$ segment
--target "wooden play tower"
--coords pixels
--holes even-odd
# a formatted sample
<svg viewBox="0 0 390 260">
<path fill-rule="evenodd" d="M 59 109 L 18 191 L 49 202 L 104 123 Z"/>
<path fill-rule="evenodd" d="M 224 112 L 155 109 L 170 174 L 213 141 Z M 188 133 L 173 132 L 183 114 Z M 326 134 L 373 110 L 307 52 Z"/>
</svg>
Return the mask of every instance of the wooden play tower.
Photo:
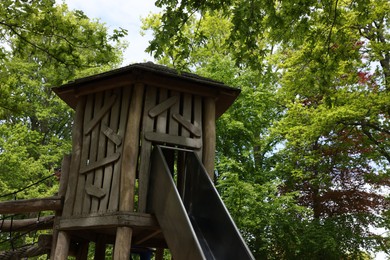
<svg viewBox="0 0 390 260">
<path fill-rule="evenodd" d="M 130 65 L 126 67 L 78 80 L 53 89 L 68 105 L 75 109 L 75 117 L 72 136 L 72 153 L 68 164 L 63 165 L 64 176 L 68 176 L 64 190 L 65 198 L 62 211 L 57 214 L 54 227 L 54 242 L 52 246 L 52 259 L 67 259 L 71 247 L 74 242 L 87 248 L 90 242 L 95 242 L 95 259 L 105 259 L 105 245 L 114 244 L 113 258 L 120 260 L 129 259 L 131 251 L 146 248 L 160 249 L 168 247 L 175 259 L 216 259 L 214 252 L 223 249 L 213 248 L 213 242 L 206 243 L 207 250 L 199 240 L 201 225 L 194 227 L 189 212 L 208 211 L 210 206 L 201 206 L 208 203 L 199 202 L 196 210 L 198 198 L 206 196 L 210 203 L 214 203 L 210 191 L 215 193 L 215 189 L 208 184 L 201 184 L 202 180 L 195 178 L 196 172 L 207 172 L 209 177 L 202 181 L 210 183 L 214 173 L 215 138 L 215 121 L 233 102 L 239 94 L 239 90 L 228 87 L 224 84 L 189 73 L 180 73 L 169 68 L 148 62 Z M 239 235 L 224 234 L 222 229 L 213 231 L 213 235 L 235 237 L 239 240 L 223 242 L 225 247 L 236 247 L 243 241 Z M 251 259 L 251 255 L 244 243 L 243 247 L 248 256 L 241 259 Z M 194 191 L 191 186 L 206 187 L 205 190 Z M 222 204 L 221 212 L 227 211 Z M 227 214 L 227 223 L 232 221 Z M 206 237 L 205 241 L 212 240 Z"/>
</svg>

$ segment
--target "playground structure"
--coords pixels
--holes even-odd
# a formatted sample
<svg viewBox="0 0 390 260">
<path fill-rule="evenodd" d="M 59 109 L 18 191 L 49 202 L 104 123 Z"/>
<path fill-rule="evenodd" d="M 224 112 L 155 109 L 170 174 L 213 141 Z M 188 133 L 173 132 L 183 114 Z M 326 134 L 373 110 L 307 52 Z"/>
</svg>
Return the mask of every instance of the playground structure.
<svg viewBox="0 0 390 260">
<path fill-rule="evenodd" d="M 113 259 L 129 259 L 131 252 L 156 249 L 155 259 L 162 259 L 163 248 L 168 248 L 175 259 L 254 259 L 228 213 L 213 184 L 215 148 L 215 121 L 234 101 L 240 92 L 221 83 L 189 73 L 180 72 L 152 63 L 141 63 L 81 79 L 53 89 L 65 102 L 75 110 L 75 117 L 72 136 L 72 154 L 63 159 L 60 185 L 58 196 L 44 200 L 0 203 L 0 214 L 37 209 L 56 210 L 56 215 L 46 220 L 53 225 L 53 236 L 40 239 L 50 246 L 50 259 L 65 259 L 76 250 L 77 259 L 86 259 L 90 242 L 95 242 L 95 259 L 105 259 L 106 245 L 114 244 Z"/>
</svg>

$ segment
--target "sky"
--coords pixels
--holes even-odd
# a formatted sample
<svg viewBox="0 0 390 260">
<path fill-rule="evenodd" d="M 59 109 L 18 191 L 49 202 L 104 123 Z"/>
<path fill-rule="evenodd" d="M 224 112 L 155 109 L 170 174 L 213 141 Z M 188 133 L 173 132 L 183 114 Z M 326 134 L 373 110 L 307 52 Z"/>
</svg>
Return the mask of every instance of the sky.
<svg viewBox="0 0 390 260">
<path fill-rule="evenodd" d="M 152 39 L 151 33 L 141 37 L 140 31 L 141 25 L 141 17 L 145 17 L 150 13 L 156 13 L 160 10 L 154 6 L 155 0 L 64 0 L 70 10 L 76 9 L 83 11 L 90 19 L 95 18 L 106 24 L 110 30 L 122 28 L 128 30 L 128 34 L 125 40 L 130 43 L 124 54 L 123 66 L 138 62 L 153 61 L 153 57 L 146 53 L 145 50 L 148 45 L 148 41 Z"/>
</svg>

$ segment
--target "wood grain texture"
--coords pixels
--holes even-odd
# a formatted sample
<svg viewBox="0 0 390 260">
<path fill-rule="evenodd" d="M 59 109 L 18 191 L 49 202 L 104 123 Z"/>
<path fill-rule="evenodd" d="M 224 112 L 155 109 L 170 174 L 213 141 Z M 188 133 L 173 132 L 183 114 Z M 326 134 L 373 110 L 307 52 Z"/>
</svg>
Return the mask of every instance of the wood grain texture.
<svg viewBox="0 0 390 260">
<path fill-rule="evenodd" d="M 192 116 L 192 95 L 188 94 L 183 94 L 182 103 L 182 117 L 187 120 L 191 122 Z M 190 137 L 191 134 L 189 130 L 183 126 L 180 126 L 181 130 L 181 136 L 186 137 Z"/>
<path fill-rule="evenodd" d="M 71 160 L 71 155 L 65 155 L 62 161 L 61 168 L 61 173 L 59 189 L 58 194 L 61 198 L 65 196 L 66 195 L 66 191 L 69 179 L 70 168 Z M 57 243 L 58 235 L 58 229 L 55 228 L 52 222 L 51 226 L 53 227 L 52 238 L 52 246 L 50 254 L 50 259 L 54 259 L 55 248 Z M 58 217 L 62 215 L 62 209 L 55 212 L 55 216 Z"/>
<path fill-rule="evenodd" d="M 114 93 L 118 98 L 112 107 L 110 113 L 110 118 L 108 127 L 110 133 L 107 133 L 107 130 L 105 128 L 105 124 L 101 124 L 101 129 L 108 139 L 106 151 L 108 155 L 116 153 L 121 153 L 122 135 L 120 135 L 118 127 L 119 125 L 121 106 L 123 97 L 121 88 L 114 90 Z M 103 173 L 103 178 L 102 189 L 108 194 L 100 200 L 98 211 L 101 212 L 106 212 L 109 206 L 108 205 L 112 188 L 118 190 L 120 186 L 110 186 L 113 182 L 113 177 L 115 170 L 115 165 L 120 159 L 120 158 L 113 163 L 108 164 L 104 166 Z M 125 110 L 127 113 L 127 106 Z"/>
<path fill-rule="evenodd" d="M 119 210 L 127 210 L 132 211 L 134 208 L 134 194 L 136 173 L 137 169 L 139 145 L 139 132 L 143 102 L 144 84 L 134 84 L 134 91 L 131 100 L 129 113 L 127 122 L 126 133 L 124 137 L 123 150 L 123 156 L 121 164 L 121 172 L 120 193 Z"/>
<path fill-rule="evenodd" d="M 64 231 L 60 231 L 58 234 L 57 246 L 56 247 L 54 256 L 54 260 L 66 260 L 68 257 L 69 248 L 70 244 L 70 236 Z"/>
<path fill-rule="evenodd" d="M 114 95 L 112 95 L 104 105 L 101 109 L 100 107 L 96 112 L 95 110 L 95 114 L 92 120 L 88 122 L 85 126 L 84 134 L 87 135 L 99 122 L 107 113 L 115 102 L 116 100 L 116 96 Z"/>
<path fill-rule="evenodd" d="M 85 136 L 83 135 L 81 140 L 82 142 L 82 151 L 80 161 L 80 165 L 74 178 L 76 183 L 70 188 L 75 189 L 75 193 L 74 204 L 71 211 L 69 215 L 77 214 L 81 214 L 84 196 L 84 189 L 86 178 L 86 176 L 78 174 L 81 167 L 81 165 L 85 165 L 89 159 L 91 136 L 90 134 Z M 82 124 L 84 127 L 88 121 L 92 119 L 93 115 L 94 101 L 94 95 L 90 95 L 86 97 L 85 96 L 86 102 Z M 65 207 L 68 205 L 65 201 Z M 68 210 L 66 210 L 66 214 L 68 214 Z"/>
<path fill-rule="evenodd" d="M 38 218 L 21 219 L 13 220 L 6 219 L 1 221 L 0 230 L 2 232 L 18 232 L 27 231 L 29 232 L 33 230 L 40 230 L 51 229 L 53 226 L 54 219 L 54 215 L 50 215 L 52 216 L 46 216 Z"/>
<path fill-rule="evenodd" d="M 88 160 L 81 166 L 89 165 L 93 164 L 98 161 L 99 144 L 100 132 L 100 124 L 98 126 L 93 128 L 91 132 L 90 131 L 91 136 L 90 141 L 90 148 L 88 156 Z M 85 191 L 85 186 L 88 185 L 93 184 L 95 176 L 95 172 L 86 175 L 84 187 L 80 187 L 81 195 L 83 199 L 82 204 L 81 214 L 86 214 L 90 213 L 91 209 L 92 199 Z M 95 93 L 93 113 L 93 116 L 91 120 L 85 120 L 85 127 L 98 116 L 101 109 L 104 105 L 104 92 Z M 82 171 L 84 167 L 79 170 Z"/>
<path fill-rule="evenodd" d="M 142 132 L 141 143 L 142 143 L 140 159 L 139 179 L 139 183 L 138 212 L 146 212 L 146 206 L 147 196 L 149 181 L 149 170 L 150 158 L 152 147 L 152 143 L 145 138 L 145 132 L 153 131 L 154 119 L 148 115 L 148 111 L 156 105 L 157 89 L 151 86 L 147 86 L 145 97 L 145 101 L 143 117 L 142 128 Z"/>
<path fill-rule="evenodd" d="M 76 108 L 76 112 L 75 119 L 72 132 L 72 158 L 70 168 L 69 179 L 67 187 L 67 192 L 65 198 L 63 213 L 64 216 L 69 216 L 73 214 L 73 208 L 75 201 L 76 191 L 78 176 L 81 160 L 82 149 L 83 131 L 83 123 L 86 100 L 86 98 L 84 97 L 79 100 Z"/>
<path fill-rule="evenodd" d="M 113 129 L 102 123 L 101 130 L 106 137 L 117 146 L 121 145 L 122 141 L 122 137 L 115 133 Z M 115 117 L 111 119 L 114 119 L 116 117 L 115 112 L 112 117 Z"/>
<path fill-rule="evenodd" d="M 57 227 L 62 230 L 79 230 L 83 229 L 106 228 L 112 228 L 120 226 L 125 226 L 135 228 L 139 228 L 151 230 L 160 230 L 159 225 L 154 215 L 150 214 L 132 212 L 128 211 L 120 211 L 116 212 L 101 214 L 91 214 L 87 216 L 74 217 L 68 218 L 61 218 Z"/>
<path fill-rule="evenodd" d="M 118 152 L 110 155 L 97 161 L 90 163 L 87 165 L 80 168 L 80 174 L 91 173 L 93 173 L 93 169 L 94 170 L 103 166 L 110 163 L 114 162 L 120 158 L 121 154 L 122 153 Z"/>
<path fill-rule="evenodd" d="M 146 132 L 145 135 L 145 139 L 156 143 L 165 143 L 173 145 L 177 145 L 189 148 L 198 149 L 202 147 L 202 143 L 201 139 L 197 138 L 192 138 L 180 136 L 176 136 L 160 133 L 150 132 Z"/>
<path fill-rule="evenodd" d="M 159 113 L 157 118 L 156 119 L 156 132 L 162 133 L 166 133 L 167 131 L 167 129 L 168 113 L 167 108 Z M 168 91 L 165 89 L 159 89 L 159 102 L 163 102 L 162 101 L 167 99 L 168 95 Z M 149 113 L 150 115 L 150 112 Z"/>
<path fill-rule="evenodd" d="M 192 134 L 197 137 L 200 137 L 201 135 L 201 129 L 193 124 L 188 120 L 184 118 L 184 117 L 179 114 L 174 114 L 172 115 L 173 119 L 174 119 L 184 127 Z"/>
<path fill-rule="evenodd" d="M 149 116 L 151 117 L 155 117 L 159 115 L 171 107 L 178 102 L 179 98 L 177 96 L 173 96 L 169 98 L 162 101 L 154 107 L 149 110 Z M 165 94 L 164 97 L 161 96 L 160 100 L 166 96 Z"/>
<path fill-rule="evenodd" d="M 109 124 L 111 108 L 116 104 L 117 96 L 110 91 L 105 91 L 103 95 L 103 108 L 110 104 L 110 107 L 102 117 L 99 123 L 98 130 L 98 142 L 96 163 L 102 164 L 94 169 L 94 173 L 93 186 L 101 189 L 104 176 L 104 166 L 105 166 L 120 158 L 120 154 L 111 154 L 107 153 L 107 147 L 108 141 L 106 136 L 103 132 L 102 125 L 106 125 Z M 103 196 L 102 197 L 92 196 L 91 199 L 91 205 L 90 212 L 97 212 L 99 207 L 100 200 Z M 97 191 L 97 189 L 94 190 Z"/>
<path fill-rule="evenodd" d="M 114 164 L 114 169 L 110 186 L 110 194 L 108 204 L 108 210 L 110 211 L 119 210 L 119 197 L 120 185 L 121 171 L 121 167 L 123 156 L 121 156 Z M 127 86 L 123 88 L 121 105 L 119 117 L 118 135 L 124 138 L 126 132 L 126 128 L 128 119 L 128 115 L 131 97 L 133 92 L 133 86 Z M 121 145 L 115 150 L 118 152 L 123 152 L 123 141 Z"/>
<path fill-rule="evenodd" d="M 65 196 L 67 187 L 68 185 L 70 169 L 71 159 L 71 155 L 65 155 L 63 158 L 61 165 L 61 174 L 59 187 L 58 194 L 59 197 Z"/>
<path fill-rule="evenodd" d="M 171 92 L 171 96 L 176 98 L 178 101 L 173 105 L 172 106 L 169 111 L 170 111 L 170 113 L 169 117 L 173 119 L 173 115 L 181 113 L 180 112 L 180 93 L 178 92 Z M 172 135 L 179 135 L 179 125 L 177 121 L 175 120 L 169 120 L 169 134 Z"/>
<path fill-rule="evenodd" d="M 114 251 L 114 255 L 113 259 L 118 260 L 125 260 L 130 259 L 130 252 L 132 236 L 132 229 L 128 227 L 118 227 L 117 230 L 115 244 Z"/>
<path fill-rule="evenodd" d="M 206 98 L 204 101 L 204 106 L 203 129 L 203 163 L 207 172 L 212 180 L 214 180 L 214 168 L 215 152 L 216 142 L 215 109 L 215 100 L 212 98 Z"/>
</svg>

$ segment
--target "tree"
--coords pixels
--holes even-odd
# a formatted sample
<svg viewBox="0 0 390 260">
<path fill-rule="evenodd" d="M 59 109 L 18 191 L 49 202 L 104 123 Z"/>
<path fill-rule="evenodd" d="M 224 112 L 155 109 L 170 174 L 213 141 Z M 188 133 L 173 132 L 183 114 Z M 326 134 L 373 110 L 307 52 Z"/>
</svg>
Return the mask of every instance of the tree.
<svg viewBox="0 0 390 260">
<path fill-rule="evenodd" d="M 59 166 L 63 154 L 70 151 L 70 138 L 72 111 L 51 92 L 51 87 L 60 85 L 75 78 L 111 68 L 118 65 L 121 60 L 120 51 L 123 45 L 119 42 L 123 30 L 114 35 L 110 36 L 105 26 L 96 21 L 92 21 L 80 11 L 69 11 L 65 4 L 55 6 L 55 1 L 48 0 L 40 1 L 29 1 L 7 0 L 0 3 L 0 13 L 3 18 L 0 22 L 1 33 L 0 38 L 1 73 L 0 106 L 0 173 L 0 182 L 1 190 L 5 192 L 15 190 L 36 181 L 52 172 L 54 168 Z"/>
<path fill-rule="evenodd" d="M 217 122 L 217 148 L 216 161 L 217 187 L 232 215 L 251 248 L 256 258 L 262 258 L 279 259 L 284 253 L 284 246 L 297 244 L 296 235 L 301 229 L 305 222 L 298 219 L 305 219 L 310 216 L 310 210 L 295 204 L 295 192 L 287 192 L 282 195 L 279 191 L 280 180 L 270 178 L 270 172 L 274 164 L 271 154 L 277 143 L 271 138 L 269 130 L 273 123 L 279 116 L 280 109 L 274 95 L 275 89 L 270 87 L 275 79 L 271 72 L 267 74 L 246 68 L 236 67 L 232 56 L 227 49 L 220 47 L 229 35 L 231 23 L 227 20 L 215 15 L 206 15 L 199 21 L 194 19 L 190 25 L 183 29 L 183 34 L 190 35 L 196 28 L 206 39 L 202 44 L 193 48 L 190 56 L 184 58 L 176 55 L 181 49 L 169 48 L 159 62 L 169 66 L 178 65 L 183 70 L 195 69 L 196 73 L 221 81 L 232 86 L 241 86 L 241 94 L 236 102 L 232 106 Z M 156 30 L 161 26 L 159 14 L 144 19 L 144 30 L 149 28 Z"/>
<path fill-rule="evenodd" d="M 115 30 L 113 36 L 109 34 L 106 26 L 95 20 L 91 20 L 80 11 L 69 11 L 65 4 L 56 5 L 52 0 L 33 1 L 13 0 L 5 0 L 0 2 L 0 162 L 0 200 L 31 198 L 53 196 L 58 190 L 58 181 L 54 176 L 43 181 L 22 192 L 14 193 L 20 189 L 35 183 L 44 178 L 53 174 L 56 168 L 61 166 L 62 157 L 71 151 L 70 137 L 72 125 L 73 111 L 52 92 L 51 88 L 65 83 L 77 77 L 85 76 L 110 69 L 121 64 L 121 51 L 125 46 L 120 39 L 126 34 L 126 30 Z"/>
<path fill-rule="evenodd" d="M 390 60 L 389 23 L 390 4 L 386 1 L 280 1 L 191 1 L 179 2 L 166 0 L 157 2 L 164 10 L 158 21 L 150 24 L 155 36 L 148 49 L 163 61 L 171 60 L 176 66 L 189 68 L 220 80 L 219 74 L 235 80 L 249 72 L 257 76 L 257 83 L 241 82 L 244 95 L 249 88 L 251 94 L 239 100 L 232 110 L 218 122 L 220 137 L 217 167 L 223 167 L 225 179 L 235 179 L 235 173 L 244 187 L 253 187 L 257 184 L 265 185 L 266 180 L 280 181 L 278 188 L 280 194 L 297 194 L 295 205 L 304 207 L 312 212 L 310 217 L 302 220 L 288 241 L 298 241 L 291 247 L 278 243 L 284 240 L 274 240 L 271 244 L 281 246 L 273 249 L 283 258 L 313 258 L 317 259 L 362 258 L 366 257 L 364 250 L 371 251 L 379 247 L 383 250 L 388 250 L 387 237 L 372 234 L 371 227 L 388 227 L 388 216 L 389 162 L 389 64 Z M 216 34 L 208 34 L 202 25 L 210 14 L 230 25 L 223 32 L 222 40 L 215 41 Z M 260 104 L 269 104 L 267 97 L 278 106 L 265 106 L 263 111 L 255 108 Z M 236 66 L 233 75 L 227 68 L 226 59 Z M 256 159 L 266 160 L 266 168 L 256 163 Z M 210 53 L 221 53 L 222 58 L 216 60 Z M 254 213 L 257 204 L 247 201 Z M 300 215 L 296 214 L 289 223 L 299 220 Z M 214 28 L 218 26 L 215 22 L 204 27 Z M 253 188 L 247 188 L 248 193 L 253 197 Z M 242 115 L 241 119 L 232 117 L 235 113 Z M 253 237 L 261 237 L 261 232 L 257 232 Z M 242 229 L 251 224 L 243 222 Z M 254 251 L 262 246 L 252 245 Z M 268 222 L 269 228 L 276 225 Z M 223 73 L 217 73 L 219 67 Z M 265 125 L 259 124 L 264 119 Z M 262 95 L 266 89 L 267 95 Z"/>
</svg>

